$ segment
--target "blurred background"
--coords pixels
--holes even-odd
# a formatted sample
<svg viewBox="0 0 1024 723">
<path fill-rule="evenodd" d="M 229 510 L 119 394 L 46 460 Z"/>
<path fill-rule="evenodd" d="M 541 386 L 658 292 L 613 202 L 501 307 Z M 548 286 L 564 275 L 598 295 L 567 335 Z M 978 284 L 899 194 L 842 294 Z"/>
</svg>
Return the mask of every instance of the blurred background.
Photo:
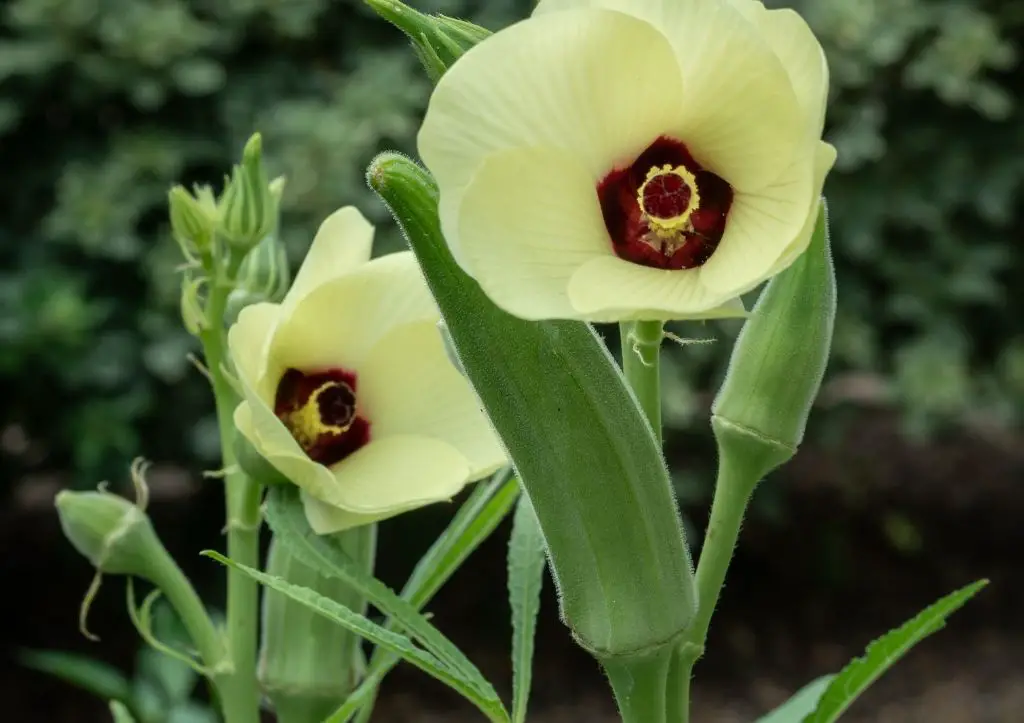
<svg viewBox="0 0 1024 723">
<path fill-rule="evenodd" d="M 363 181 L 363 169 L 378 150 L 409 151 L 430 89 L 403 37 L 353 0 L 8 0 L 0 5 L 0 325 L 0 568 L 4 582 L 0 639 L 0 719 L 15 722 L 108 721 L 104 704 L 27 666 L 27 649 L 69 650 L 106 661 L 92 677 L 145 690 L 158 712 L 190 697 L 194 679 L 142 651 L 124 612 L 123 584 L 107 580 L 89 621 L 104 642 L 91 644 L 78 632 L 77 612 L 92 571 L 61 539 L 51 499 L 60 488 L 127 487 L 129 460 L 139 454 L 152 459 L 153 515 L 163 538 L 214 606 L 220 598 L 219 568 L 194 553 L 221 544 L 221 489 L 200 472 L 218 465 L 211 395 L 187 359 L 196 346 L 180 326 L 176 254 L 166 219 L 166 191 L 174 182 L 218 182 L 253 130 L 262 132 L 272 173 L 288 175 L 282 229 L 293 264 L 300 260 L 320 220 L 340 205 L 356 204 L 381 225 L 377 253 L 399 249 L 402 241 Z M 813 677 L 836 670 L 874 638 L 943 594 L 978 577 L 991 576 L 993 585 L 858 702 L 846 720 L 891 723 L 1009 723 L 1024 720 L 1024 245 L 1023 3 L 1018 0 L 809 0 L 797 3 L 830 55 L 832 93 L 826 137 L 840 152 L 827 186 L 841 296 L 833 358 L 804 449 L 759 489 L 697 679 L 695 721 L 749 722 Z M 700 545 L 715 465 L 707 414 L 736 326 L 689 324 L 673 330 L 682 337 L 720 340 L 674 348 L 664 374 L 668 450 L 692 544 Z M 501 688 L 509 688 L 504 526 L 455 578 L 433 607 L 437 622 Z M 549 584 L 541 622 L 532 721 L 615 721 L 612 701 L 595 665 L 571 645 Z M 388 680 L 375 721 L 472 721 L 478 718 L 432 680 L 401 668 Z M 379 576 L 397 586 L 452 512 L 439 506 L 385 524 Z M 529 12 L 530 0 L 419 0 L 417 9 L 463 17 L 496 29 Z M 208 720 L 199 701 L 153 721 L 192 723 Z"/>
</svg>

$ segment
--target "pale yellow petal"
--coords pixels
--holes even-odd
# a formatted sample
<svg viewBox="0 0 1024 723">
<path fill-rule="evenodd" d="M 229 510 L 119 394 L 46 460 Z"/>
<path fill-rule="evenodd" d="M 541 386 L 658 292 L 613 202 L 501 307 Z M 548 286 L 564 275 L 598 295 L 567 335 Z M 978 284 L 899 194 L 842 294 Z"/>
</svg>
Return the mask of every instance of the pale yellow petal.
<svg viewBox="0 0 1024 723">
<path fill-rule="evenodd" d="M 740 190 L 755 191 L 771 182 L 783 172 L 798 151 L 798 144 L 804 137 L 801 111 L 785 68 L 758 28 L 735 6 L 722 0 L 592 0 L 588 3 L 545 0 L 536 11 L 535 18 L 568 17 L 580 11 L 565 9 L 567 5 L 609 9 L 636 16 L 657 29 L 673 46 L 682 75 L 684 98 L 677 122 L 665 131 L 684 142 L 698 161 Z M 606 96 L 607 103 L 615 96 Z"/>
<path fill-rule="evenodd" d="M 750 21 L 755 22 L 759 14 L 765 12 L 766 10 L 761 0 L 725 0 L 743 14 Z"/>
<path fill-rule="evenodd" d="M 816 150 L 814 174 L 815 174 L 811 207 L 804 225 L 798 234 L 769 272 L 765 278 L 772 276 L 786 268 L 807 249 L 816 225 L 820 200 L 825 180 L 836 159 L 836 148 L 825 142 L 819 142 Z"/>
<path fill-rule="evenodd" d="M 322 222 L 289 291 L 282 304 L 288 313 L 308 294 L 324 283 L 354 270 L 369 261 L 374 237 L 374 228 L 357 208 L 349 206 L 337 210 Z"/>
<path fill-rule="evenodd" d="M 338 500 L 337 482 L 331 471 L 310 459 L 269 407 L 258 401 L 250 398 L 237 406 L 234 413 L 234 423 L 240 434 L 247 439 L 256 451 L 284 476 L 299 487 L 323 499 Z"/>
<path fill-rule="evenodd" d="M 338 367 L 357 372 L 369 350 L 395 327 L 417 320 L 436 322 L 439 313 L 412 252 L 401 252 L 377 258 L 342 276 L 320 285 L 297 304 L 292 313 L 278 325 L 271 347 L 271 363 L 279 377 L 287 367 L 305 371 Z"/>
<path fill-rule="evenodd" d="M 311 494 L 333 505 L 355 513 L 372 514 L 398 512 L 454 497 L 470 480 L 470 467 L 464 455 L 451 445 L 441 440 L 418 436 L 390 436 L 376 439 L 371 425 L 371 442 L 331 468 L 338 488 L 333 496 L 325 497 L 310 489 Z"/>
<path fill-rule="evenodd" d="M 809 152 L 790 166 L 782 176 L 769 186 L 755 193 L 736 193 L 728 215 L 724 234 L 718 247 L 709 260 L 701 269 L 703 282 L 713 291 L 734 296 L 750 290 L 778 260 L 806 223 L 812 201 L 816 196 L 814 189 L 814 167 L 813 152 Z"/>
<path fill-rule="evenodd" d="M 305 514 L 312 530 L 319 535 L 331 534 L 377 522 L 413 509 L 422 505 L 413 505 L 406 509 L 394 509 L 372 513 L 362 513 L 354 512 L 328 504 L 303 491 L 301 497 Z"/>
<path fill-rule="evenodd" d="M 264 389 L 261 382 L 265 370 L 270 340 L 279 317 L 280 307 L 276 304 L 264 302 L 250 305 L 242 309 L 228 333 L 228 343 L 230 352 L 237 374 L 255 389 L 265 399 L 268 390 Z"/>
<path fill-rule="evenodd" d="M 306 518 L 312 530 L 317 534 L 322 535 L 331 534 L 377 522 L 390 515 L 388 513 L 370 514 L 354 513 L 328 504 L 303 491 L 301 498 Z"/>
<path fill-rule="evenodd" d="M 823 49 L 804 19 L 794 11 L 788 8 L 770 11 L 764 10 L 755 14 L 757 24 L 767 42 L 779 58 L 787 72 L 803 117 L 807 134 L 811 141 L 820 140 L 823 130 L 825 113 L 828 96 L 829 70 Z"/>
<path fill-rule="evenodd" d="M 495 304 L 512 314 L 526 319 L 572 318 L 574 314 L 567 292 L 570 277 L 578 268 L 591 259 L 612 253 L 612 246 L 603 220 L 594 182 L 585 168 L 565 151 L 538 148 L 509 150 L 492 155 L 476 174 L 462 199 L 459 232 L 463 264 Z"/>
<path fill-rule="evenodd" d="M 432 96 L 418 139 L 419 152 L 441 188 L 441 227 L 460 259 L 456 221 L 460 195 L 486 156 L 502 149 L 540 146 L 563 149 L 576 157 L 595 182 L 617 165 L 627 164 L 658 137 L 672 128 L 683 102 L 680 72 L 667 40 L 652 27 L 622 13 L 582 11 L 546 15 L 516 23 L 471 49 L 442 78 Z"/>
<path fill-rule="evenodd" d="M 459 373 L 449 360 L 438 326 L 427 321 L 400 326 L 377 344 L 366 359 L 359 383 L 359 403 L 371 424 L 373 440 L 410 435 L 433 438 L 447 443 L 459 451 L 469 463 L 469 478 L 474 480 L 490 474 L 507 464 L 506 453 L 468 380 Z"/>
<path fill-rule="evenodd" d="M 716 292 L 703 284 L 701 269 L 679 270 L 662 270 L 639 265 L 612 256 L 595 259 L 582 266 L 573 276 L 569 285 L 569 295 L 576 312 L 575 318 L 596 322 L 611 322 L 625 320 L 653 320 L 700 319 L 742 316 L 744 312 L 734 296 Z"/>
<path fill-rule="evenodd" d="M 255 434 L 252 421 L 252 413 L 248 403 L 243 400 L 236 407 L 233 413 L 233 421 L 236 428 L 240 434 L 254 446 Z"/>
</svg>

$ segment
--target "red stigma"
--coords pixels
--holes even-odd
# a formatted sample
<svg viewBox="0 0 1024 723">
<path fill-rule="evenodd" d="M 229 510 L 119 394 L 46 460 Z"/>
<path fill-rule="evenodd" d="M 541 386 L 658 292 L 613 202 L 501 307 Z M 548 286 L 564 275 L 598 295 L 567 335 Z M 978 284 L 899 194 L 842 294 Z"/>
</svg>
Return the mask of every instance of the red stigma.
<svg viewBox="0 0 1024 723">
<path fill-rule="evenodd" d="M 668 219 L 678 217 L 686 211 L 692 195 L 691 189 L 678 174 L 663 173 L 650 180 L 643 188 L 643 207 L 649 214 L 661 219 Z"/>
</svg>

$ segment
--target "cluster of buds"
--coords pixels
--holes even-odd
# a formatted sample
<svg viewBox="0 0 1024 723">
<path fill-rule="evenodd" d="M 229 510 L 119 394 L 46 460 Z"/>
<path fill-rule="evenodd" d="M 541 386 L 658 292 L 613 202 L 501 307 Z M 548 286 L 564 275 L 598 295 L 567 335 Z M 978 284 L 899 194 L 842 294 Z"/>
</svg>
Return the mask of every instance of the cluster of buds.
<svg viewBox="0 0 1024 723">
<path fill-rule="evenodd" d="M 261 136 L 254 133 L 244 148 L 241 161 L 225 179 L 225 185 L 219 198 L 210 185 L 194 185 L 192 192 L 178 184 L 169 191 L 169 213 L 172 233 L 187 262 L 182 284 L 181 311 L 187 330 L 196 335 L 208 326 L 203 299 L 204 287 L 209 277 L 215 277 L 221 282 L 225 279 L 234 286 L 225 315 L 225 323 L 231 323 L 244 306 L 261 301 L 280 301 L 289 285 L 290 277 L 285 249 L 277 237 L 280 204 L 285 182 L 283 176 L 270 181 L 263 162 Z"/>
</svg>

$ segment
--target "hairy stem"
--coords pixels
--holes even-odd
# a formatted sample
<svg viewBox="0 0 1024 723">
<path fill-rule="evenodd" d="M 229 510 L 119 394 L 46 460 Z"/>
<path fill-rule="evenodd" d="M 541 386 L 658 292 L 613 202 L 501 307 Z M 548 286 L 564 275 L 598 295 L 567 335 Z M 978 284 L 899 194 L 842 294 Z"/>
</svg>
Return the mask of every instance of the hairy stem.
<svg viewBox="0 0 1024 723">
<path fill-rule="evenodd" d="M 660 348 L 664 337 L 663 323 L 659 321 L 621 322 L 620 331 L 623 372 L 640 405 L 660 445 L 662 438 L 660 383 Z"/>
<path fill-rule="evenodd" d="M 259 568 L 260 487 L 237 468 L 233 447 L 234 434 L 233 413 L 239 400 L 226 374 L 227 352 L 223 319 L 231 282 L 242 259 L 233 256 L 227 266 L 226 277 L 213 284 L 206 310 L 208 326 L 200 335 L 215 397 L 223 466 L 226 471 L 225 484 L 227 547 L 227 556 L 242 565 Z M 257 582 L 232 567 L 228 572 L 226 616 L 228 650 L 233 668 L 230 676 L 221 686 L 222 703 L 225 723 L 257 723 L 259 719 L 259 694 L 256 676 L 256 662 L 259 600 Z"/>
</svg>

